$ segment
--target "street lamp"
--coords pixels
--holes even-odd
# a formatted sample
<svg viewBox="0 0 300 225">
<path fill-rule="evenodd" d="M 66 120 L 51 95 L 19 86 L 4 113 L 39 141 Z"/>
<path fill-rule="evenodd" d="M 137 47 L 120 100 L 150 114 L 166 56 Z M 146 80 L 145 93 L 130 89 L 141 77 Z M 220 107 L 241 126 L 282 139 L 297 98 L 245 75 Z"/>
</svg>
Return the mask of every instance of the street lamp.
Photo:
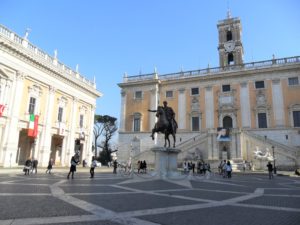
<svg viewBox="0 0 300 225">
<path fill-rule="evenodd" d="M 276 147 L 272 146 L 273 155 L 274 165 L 274 173 L 275 175 L 277 171 L 276 170 L 275 158 L 275 154 L 274 149 Z"/>
</svg>

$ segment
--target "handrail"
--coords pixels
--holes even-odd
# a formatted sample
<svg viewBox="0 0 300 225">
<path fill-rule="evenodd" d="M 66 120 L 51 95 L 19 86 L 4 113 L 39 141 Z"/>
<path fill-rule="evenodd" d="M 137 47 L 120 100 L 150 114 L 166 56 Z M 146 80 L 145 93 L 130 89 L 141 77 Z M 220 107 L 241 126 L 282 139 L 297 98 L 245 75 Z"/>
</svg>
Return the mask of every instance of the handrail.
<svg viewBox="0 0 300 225">
<path fill-rule="evenodd" d="M 262 142 L 274 146 L 278 148 L 278 147 L 282 149 L 292 153 L 296 156 L 298 151 L 300 151 L 297 148 L 288 146 L 278 142 L 271 139 L 269 139 L 265 140 L 262 136 L 252 133 L 253 132 L 243 131 L 243 133 L 253 138 L 258 139 Z"/>
</svg>

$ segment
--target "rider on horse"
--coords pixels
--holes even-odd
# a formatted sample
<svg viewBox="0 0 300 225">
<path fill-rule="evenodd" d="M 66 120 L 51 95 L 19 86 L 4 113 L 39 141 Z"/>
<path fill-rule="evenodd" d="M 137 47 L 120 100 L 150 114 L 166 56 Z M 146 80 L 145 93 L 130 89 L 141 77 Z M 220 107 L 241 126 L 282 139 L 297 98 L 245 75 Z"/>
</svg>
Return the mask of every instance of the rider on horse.
<svg viewBox="0 0 300 225">
<path fill-rule="evenodd" d="M 178 126 L 176 121 L 175 118 L 175 113 L 172 108 L 167 106 L 167 101 L 165 101 L 164 100 L 162 109 L 164 110 L 166 117 L 168 121 L 171 126 L 170 128 L 171 128 L 174 133 L 176 133 L 176 130 Z M 150 109 L 147 111 L 152 112 L 157 112 L 157 110 L 150 110 Z M 154 138 L 153 133 L 151 136 L 153 140 Z M 160 115 L 156 114 L 157 117 Z M 156 123 L 154 128 L 155 129 L 156 127 Z"/>
</svg>

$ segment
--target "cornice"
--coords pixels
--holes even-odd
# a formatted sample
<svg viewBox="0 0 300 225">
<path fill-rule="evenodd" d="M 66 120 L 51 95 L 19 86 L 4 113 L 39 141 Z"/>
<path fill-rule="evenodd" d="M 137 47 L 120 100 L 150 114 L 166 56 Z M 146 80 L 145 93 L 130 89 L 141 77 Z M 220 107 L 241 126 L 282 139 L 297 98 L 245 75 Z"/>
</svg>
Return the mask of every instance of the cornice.
<svg viewBox="0 0 300 225">
<path fill-rule="evenodd" d="M 85 93 L 89 95 L 91 94 L 95 96 L 96 97 L 100 97 L 103 95 L 102 94 L 91 86 L 84 83 L 78 79 L 77 80 L 66 77 L 60 69 L 56 68 L 55 65 L 50 65 L 46 60 L 38 59 L 37 58 L 34 54 L 23 47 L 21 46 L 17 46 L 17 44 L 11 41 L 0 41 L 0 49 L 9 54 L 17 58 L 22 61 L 27 63 L 35 68 L 43 71 L 47 74 L 54 77 L 59 80 L 77 89 L 79 88 Z"/>
</svg>

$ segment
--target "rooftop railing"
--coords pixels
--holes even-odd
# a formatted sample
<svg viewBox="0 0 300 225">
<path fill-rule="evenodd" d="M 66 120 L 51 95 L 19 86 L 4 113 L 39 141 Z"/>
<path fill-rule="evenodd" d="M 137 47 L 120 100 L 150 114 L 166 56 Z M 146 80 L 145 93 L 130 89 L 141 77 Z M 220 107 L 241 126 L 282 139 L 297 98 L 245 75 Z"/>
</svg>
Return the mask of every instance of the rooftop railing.
<svg viewBox="0 0 300 225">
<path fill-rule="evenodd" d="M 94 82 L 87 79 L 79 74 L 78 72 L 74 71 L 68 67 L 61 63 L 55 58 L 49 55 L 29 42 L 26 38 L 23 38 L 19 36 L 2 25 L 0 25 L 0 36 L 1 36 L 13 42 L 26 49 L 33 55 L 40 58 L 42 60 L 50 66 L 51 66 L 57 69 L 63 74 L 68 77 L 72 77 L 77 79 L 90 86 L 96 87 L 96 85 Z"/>
<path fill-rule="evenodd" d="M 195 70 L 176 72 L 178 73 L 173 73 L 158 75 L 158 79 L 163 80 L 171 80 L 188 78 L 193 77 L 218 75 L 219 73 L 239 71 L 243 70 L 247 70 L 263 68 L 270 68 L 276 66 L 281 66 L 287 64 L 289 64 L 300 63 L 300 56 L 296 56 L 294 57 L 282 58 L 262 61 L 252 62 L 239 65 L 232 65 L 224 67 L 217 67 Z M 131 76 L 127 76 L 126 78 L 126 82 L 133 82 L 145 80 L 149 80 L 154 79 L 154 73 L 150 74 L 148 74 Z"/>
</svg>

